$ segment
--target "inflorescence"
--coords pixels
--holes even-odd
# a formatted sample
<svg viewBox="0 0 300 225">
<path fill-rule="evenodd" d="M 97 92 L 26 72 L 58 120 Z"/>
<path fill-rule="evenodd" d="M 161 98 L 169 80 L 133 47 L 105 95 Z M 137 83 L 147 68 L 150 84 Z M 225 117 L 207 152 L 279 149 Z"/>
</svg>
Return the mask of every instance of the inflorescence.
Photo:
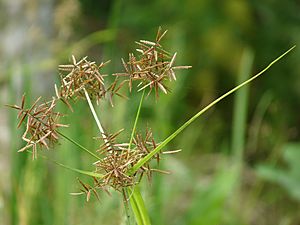
<svg viewBox="0 0 300 225">
<path fill-rule="evenodd" d="M 120 92 L 127 82 L 130 93 L 134 86 L 133 84 L 137 81 L 138 92 L 139 91 L 149 88 L 148 96 L 154 90 L 157 99 L 159 96 L 159 90 L 166 94 L 171 91 L 167 86 L 166 82 L 176 80 L 175 70 L 182 69 L 187 69 L 191 66 L 174 66 L 177 53 L 172 54 L 165 50 L 161 44 L 161 40 L 168 31 L 163 31 L 159 28 L 154 42 L 143 40 L 136 42 L 138 46 L 136 55 L 130 52 L 128 62 L 121 59 L 125 72 L 113 74 L 114 78 L 112 82 L 107 85 L 106 77 L 109 75 L 101 73 L 102 68 L 110 61 L 98 64 L 85 57 L 77 61 L 72 55 L 72 63 L 68 65 L 61 65 L 58 67 L 60 76 L 60 85 L 55 85 L 56 96 L 49 101 L 40 103 L 41 97 L 36 100 L 30 108 L 25 108 L 25 95 L 22 96 L 21 106 L 13 105 L 8 105 L 19 111 L 18 116 L 19 121 L 18 128 L 24 123 L 26 123 L 26 129 L 21 138 L 26 142 L 25 146 L 18 151 L 23 152 L 32 148 L 32 155 L 34 160 L 37 156 L 37 147 L 49 149 L 54 143 L 58 142 L 59 136 L 64 136 L 57 129 L 68 126 L 59 122 L 59 119 L 64 115 L 54 110 L 58 101 L 62 101 L 73 111 L 71 100 L 73 102 L 81 98 L 89 98 L 96 101 L 98 105 L 101 100 L 108 99 L 113 107 L 113 96 L 115 95 L 126 98 L 126 96 Z M 166 172 L 151 167 L 151 161 L 146 163 L 137 171 L 133 174 L 130 173 L 130 169 L 159 145 L 154 140 L 152 130 L 147 128 L 145 135 L 139 134 L 135 134 L 133 139 L 128 143 L 118 143 L 117 139 L 118 135 L 121 131 L 111 135 L 101 133 L 101 137 L 96 139 L 101 139 L 103 143 L 97 151 L 100 159 L 94 163 L 95 169 L 95 173 L 103 174 L 102 178 L 94 177 L 94 186 L 79 181 L 83 188 L 81 193 L 86 193 L 88 200 L 92 192 L 98 197 L 96 190 L 99 189 L 107 191 L 109 187 L 122 192 L 125 195 L 123 188 L 133 186 L 138 183 L 145 173 L 150 181 L 153 171 Z M 151 158 L 159 163 L 161 152 Z M 164 153 L 173 153 L 178 151 L 170 151 Z"/>
</svg>

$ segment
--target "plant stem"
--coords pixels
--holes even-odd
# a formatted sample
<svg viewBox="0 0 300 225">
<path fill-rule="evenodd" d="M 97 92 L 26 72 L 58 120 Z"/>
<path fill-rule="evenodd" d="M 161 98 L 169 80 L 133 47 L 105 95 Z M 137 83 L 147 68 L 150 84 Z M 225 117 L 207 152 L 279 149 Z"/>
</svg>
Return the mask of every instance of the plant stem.
<svg viewBox="0 0 300 225">
<path fill-rule="evenodd" d="M 139 189 L 137 184 L 133 189 L 133 191 L 131 188 L 127 188 L 127 192 L 128 194 L 131 207 L 134 213 L 135 219 L 138 225 L 151 225 L 150 221 L 149 216 L 145 207 L 145 205 Z M 140 113 L 145 93 L 145 89 L 144 89 L 140 100 L 136 115 L 135 120 L 131 134 L 130 142 L 129 143 L 128 152 L 130 151 L 134 136 L 139 118 Z"/>
<path fill-rule="evenodd" d="M 56 161 L 56 160 L 51 159 L 42 154 L 39 154 L 39 158 L 40 157 L 45 160 L 49 161 L 55 164 L 64 168 L 72 171 L 75 172 L 85 175 L 93 177 L 102 178 L 103 178 L 104 175 L 102 174 L 89 171 L 79 169 L 71 167 Z M 32 154 L 32 151 L 28 150 L 26 151 Z"/>
<path fill-rule="evenodd" d="M 85 96 L 88 103 L 90 109 L 97 125 L 101 135 L 105 143 L 109 149 L 111 148 L 109 143 L 108 140 L 107 136 L 106 136 L 103 128 L 97 115 L 90 98 L 85 88 L 82 90 L 84 90 Z"/>
<path fill-rule="evenodd" d="M 142 93 L 142 94 L 139 105 L 136 115 L 134 125 L 132 131 L 130 140 L 128 150 L 130 151 L 132 143 L 136 129 L 137 124 L 139 117 L 141 109 L 141 108 L 143 101 L 145 92 L 145 88 Z"/>
<path fill-rule="evenodd" d="M 138 185 L 137 185 L 132 188 L 128 188 L 127 191 L 129 197 L 130 195 L 130 203 L 136 219 L 137 224 L 140 225 L 150 225 L 151 223 L 149 217 L 149 216 L 145 207 L 145 205 L 139 189 Z"/>
<path fill-rule="evenodd" d="M 80 148 L 92 156 L 99 160 L 101 159 L 101 158 L 86 148 L 71 138 L 58 131 L 56 131 L 58 134 L 64 138 Z"/>
<path fill-rule="evenodd" d="M 131 225 L 131 220 L 130 211 L 128 205 L 126 195 L 127 197 L 127 190 L 126 188 L 122 188 L 124 189 L 122 190 L 124 195 L 124 197 L 123 201 L 124 209 L 126 216 L 126 223 L 127 225 Z"/>
<path fill-rule="evenodd" d="M 85 88 L 84 89 L 85 96 L 87 100 L 87 101 L 93 116 L 95 120 L 100 132 L 104 139 L 106 139 L 106 137 L 104 133 L 104 130 L 100 122 L 100 120 L 99 120 L 94 108 L 90 98 Z"/>
</svg>

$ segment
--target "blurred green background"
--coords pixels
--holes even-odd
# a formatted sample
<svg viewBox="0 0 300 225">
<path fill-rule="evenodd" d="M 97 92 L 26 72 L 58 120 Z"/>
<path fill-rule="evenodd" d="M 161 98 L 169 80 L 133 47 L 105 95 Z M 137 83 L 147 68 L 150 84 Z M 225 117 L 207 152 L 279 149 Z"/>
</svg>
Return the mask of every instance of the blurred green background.
<svg viewBox="0 0 300 225">
<path fill-rule="evenodd" d="M 0 139 L 0 224 L 10 225 L 65 224 L 125 224 L 121 195 L 113 192 L 111 197 L 103 193 L 99 202 L 94 199 L 87 203 L 84 196 L 72 196 L 68 194 L 77 191 L 80 187 L 77 181 L 78 176 L 85 181 L 90 180 L 55 165 L 40 158 L 32 162 L 30 154 L 18 154 L 17 150 L 22 147 L 21 132 L 16 129 L 16 113 L 3 106 L 8 103 L 19 103 L 24 91 L 30 101 L 41 95 L 51 97 L 54 93 L 53 83 L 58 79 L 57 65 L 69 62 L 71 54 L 81 57 L 87 55 L 98 62 L 113 59 L 107 68 L 108 73 L 122 71 L 120 57 L 124 58 L 136 48 L 134 41 L 141 39 L 153 40 L 159 26 L 169 30 L 163 42 L 164 46 L 172 52 L 178 52 L 177 65 L 193 65 L 191 70 L 178 72 L 178 82 L 171 84 L 172 94 L 160 97 L 159 102 L 150 96 L 143 105 L 139 131 L 148 125 L 152 128 L 157 140 L 162 141 L 191 116 L 216 98 L 263 68 L 270 62 L 293 45 L 299 45 L 294 51 L 270 69 L 265 75 L 234 95 L 227 98 L 195 122 L 169 145 L 169 149 L 183 149 L 181 153 L 163 158 L 161 168 L 171 170 L 171 175 L 156 175 L 151 185 L 143 179 L 143 192 L 148 210 L 153 224 L 228 225 L 242 224 L 249 225 L 300 225 L 300 113 L 300 2 L 296 0 L 229 0 L 225 1 L 211 0 L 194 0 L 178 1 L 156 0 L 148 1 L 102 0 L 98 1 L 86 0 L 27 0 L 0 0 L 0 92 L 1 96 Z M 130 95 L 130 101 L 117 100 L 114 109 L 105 103 L 98 109 L 105 127 L 113 132 L 123 128 L 131 129 L 140 94 Z M 66 121 L 71 127 L 63 132 L 91 149 L 96 149 L 99 144 L 91 139 L 98 134 L 85 102 L 79 102 L 73 114 L 69 113 Z M 66 164 L 81 169 L 92 169 L 92 160 L 63 139 L 55 149 L 44 153 Z"/>
</svg>

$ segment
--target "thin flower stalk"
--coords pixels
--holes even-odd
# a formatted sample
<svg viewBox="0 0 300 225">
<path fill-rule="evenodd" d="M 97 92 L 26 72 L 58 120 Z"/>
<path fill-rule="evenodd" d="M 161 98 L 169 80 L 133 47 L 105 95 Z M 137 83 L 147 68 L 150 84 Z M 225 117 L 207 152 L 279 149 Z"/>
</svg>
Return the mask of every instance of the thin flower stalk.
<svg viewBox="0 0 300 225">
<path fill-rule="evenodd" d="M 88 103 L 89 107 L 91 111 L 95 121 L 97 125 L 101 135 L 102 135 L 104 141 L 107 145 L 109 148 L 109 144 L 103 128 L 97 115 L 90 98 L 88 92 L 84 89 L 85 96 Z"/>
</svg>

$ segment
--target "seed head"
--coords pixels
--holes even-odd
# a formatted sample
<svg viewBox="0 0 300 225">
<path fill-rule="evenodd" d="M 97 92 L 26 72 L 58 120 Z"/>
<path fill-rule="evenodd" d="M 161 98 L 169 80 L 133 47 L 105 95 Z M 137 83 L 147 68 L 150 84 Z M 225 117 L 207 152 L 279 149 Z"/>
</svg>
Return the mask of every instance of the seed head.
<svg viewBox="0 0 300 225">
<path fill-rule="evenodd" d="M 150 182 L 152 177 L 152 172 L 168 173 L 169 172 L 152 168 L 153 164 L 149 162 L 143 165 L 136 173 L 129 175 L 130 169 L 140 160 L 156 148 L 158 144 L 154 140 L 151 129 L 147 129 L 144 135 L 140 134 L 136 134 L 133 140 L 131 148 L 129 148 L 129 143 L 117 143 L 118 135 L 124 130 L 121 130 L 114 134 L 106 134 L 102 136 L 98 138 L 103 140 L 103 136 L 105 137 L 104 143 L 99 148 L 98 152 L 102 157 L 102 159 L 94 163 L 96 168 L 94 172 L 104 174 L 103 178 L 94 178 L 94 186 L 84 184 L 80 181 L 82 187 L 81 194 L 86 194 L 88 199 L 90 198 L 90 194 L 99 189 L 105 190 L 107 193 L 110 187 L 124 194 L 123 188 L 134 186 L 140 181 L 145 173 Z M 152 159 L 156 160 L 159 163 L 161 153 L 157 153 Z M 174 151 L 169 151 L 165 153 L 174 153 Z"/>
<path fill-rule="evenodd" d="M 26 142 L 26 145 L 17 152 L 22 152 L 28 149 L 32 148 L 32 158 L 36 160 L 37 154 L 37 147 L 49 149 L 49 146 L 51 146 L 58 141 L 58 136 L 57 129 L 61 127 L 68 127 L 68 125 L 58 123 L 63 114 L 54 111 L 56 104 L 57 99 L 54 98 L 50 101 L 39 104 L 41 97 L 40 97 L 34 102 L 30 108 L 26 109 L 24 108 L 25 104 L 25 95 L 23 95 L 21 104 L 20 106 L 14 105 L 9 105 L 9 107 L 19 110 L 18 116 L 19 122 L 17 127 L 19 128 L 22 124 L 26 122 L 26 129 L 21 138 Z"/>
<path fill-rule="evenodd" d="M 68 65 L 59 65 L 61 87 L 60 85 L 59 91 L 56 86 L 56 93 L 57 97 L 61 99 L 67 104 L 69 99 L 83 98 L 85 97 L 84 90 L 85 88 L 91 99 L 96 99 L 98 103 L 100 99 L 104 98 L 106 91 L 104 84 L 104 78 L 106 75 L 100 73 L 100 71 L 109 61 L 102 63 L 98 65 L 92 61 L 88 61 L 86 56 L 77 62 L 74 56 L 72 56 L 72 64 Z"/>
<path fill-rule="evenodd" d="M 117 73 L 113 75 L 118 76 L 123 76 L 128 77 L 129 89 L 132 90 L 132 85 L 133 81 L 138 81 L 138 92 L 146 88 L 149 88 L 149 93 L 154 89 L 157 99 L 159 96 L 159 90 L 166 94 L 171 91 L 166 84 L 167 80 L 171 81 L 176 80 L 175 71 L 177 69 L 187 69 L 192 66 L 174 66 L 175 61 L 177 53 L 172 54 L 165 50 L 164 49 L 160 42 L 167 32 L 167 30 L 162 32 L 161 26 L 159 28 L 154 42 L 145 40 L 141 40 L 135 43 L 139 46 L 136 50 L 138 54 L 136 55 L 130 52 L 128 62 L 126 62 L 121 58 L 125 73 Z"/>
</svg>

